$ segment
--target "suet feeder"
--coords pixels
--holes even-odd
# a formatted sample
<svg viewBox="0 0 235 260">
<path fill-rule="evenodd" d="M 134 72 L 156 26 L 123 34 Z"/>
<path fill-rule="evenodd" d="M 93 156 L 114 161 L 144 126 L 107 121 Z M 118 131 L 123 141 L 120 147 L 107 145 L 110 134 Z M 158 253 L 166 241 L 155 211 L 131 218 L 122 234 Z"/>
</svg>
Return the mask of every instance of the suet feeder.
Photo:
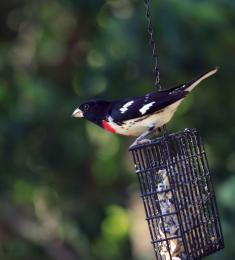
<svg viewBox="0 0 235 260">
<path fill-rule="evenodd" d="M 196 129 L 187 129 L 185 131 L 173 134 L 165 134 L 147 144 L 137 145 L 130 148 L 133 158 L 141 190 L 141 196 L 143 201 L 153 246 L 158 260 L 189 260 L 200 259 L 222 249 L 224 245 L 219 216 L 212 182 L 205 149 L 199 133 Z"/>
<path fill-rule="evenodd" d="M 158 260 L 193 260 L 200 259 L 224 248 L 224 243 L 216 200 L 204 145 L 198 130 L 194 129 L 187 129 L 178 133 L 167 133 L 166 128 L 162 127 L 163 133 L 160 137 L 151 140 L 144 144 L 138 144 L 130 146 L 129 150 L 132 154 L 134 162 L 136 174 L 138 178 L 147 221 L 153 246 Z M 148 23 L 149 42 L 152 49 L 152 54 L 154 61 L 155 86 L 161 91 L 160 78 L 160 74 L 158 66 L 158 61 L 156 52 L 157 48 L 154 39 L 154 32 L 151 18 L 150 5 L 150 0 L 144 0 L 146 8 L 146 16 Z"/>
</svg>

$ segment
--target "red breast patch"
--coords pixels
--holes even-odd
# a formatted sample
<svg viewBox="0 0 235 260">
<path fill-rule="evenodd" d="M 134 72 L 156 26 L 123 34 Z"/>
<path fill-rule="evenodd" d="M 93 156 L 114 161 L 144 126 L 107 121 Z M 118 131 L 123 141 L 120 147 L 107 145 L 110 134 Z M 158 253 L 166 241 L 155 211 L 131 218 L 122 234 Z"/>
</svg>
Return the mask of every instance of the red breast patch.
<svg viewBox="0 0 235 260">
<path fill-rule="evenodd" d="M 116 131 L 107 121 L 103 120 L 102 121 L 102 127 L 106 130 L 112 133 L 116 133 Z"/>
</svg>

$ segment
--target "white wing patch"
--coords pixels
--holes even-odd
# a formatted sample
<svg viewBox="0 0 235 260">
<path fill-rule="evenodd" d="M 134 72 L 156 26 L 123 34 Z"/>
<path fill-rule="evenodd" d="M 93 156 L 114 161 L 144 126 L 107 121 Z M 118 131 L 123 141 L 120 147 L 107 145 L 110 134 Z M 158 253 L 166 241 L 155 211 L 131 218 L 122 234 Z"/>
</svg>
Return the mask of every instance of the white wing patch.
<svg viewBox="0 0 235 260">
<path fill-rule="evenodd" d="M 129 106 L 131 106 L 134 102 L 135 101 L 130 101 L 128 102 L 121 107 L 120 110 L 123 115 L 126 111 L 127 111 Z"/>
<path fill-rule="evenodd" d="M 143 115 L 148 111 L 151 106 L 153 106 L 154 103 L 156 103 L 156 102 L 152 102 L 150 103 L 149 103 L 145 105 L 140 109 L 139 108 L 139 112 Z"/>
</svg>

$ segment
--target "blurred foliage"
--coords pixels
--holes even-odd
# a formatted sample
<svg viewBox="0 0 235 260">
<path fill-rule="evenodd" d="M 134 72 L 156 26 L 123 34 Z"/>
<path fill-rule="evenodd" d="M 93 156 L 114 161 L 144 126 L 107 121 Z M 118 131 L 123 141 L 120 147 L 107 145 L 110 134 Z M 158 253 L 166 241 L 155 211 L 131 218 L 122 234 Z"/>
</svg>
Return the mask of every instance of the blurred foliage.
<svg viewBox="0 0 235 260">
<path fill-rule="evenodd" d="M 0 184 L 0 259 L 8 260 L 67 259 L 110 259 L 114 260 L 133 259 L 153 259 L 153 251 L 143 257 L 133 254 L 135 246 L 130 227 L 135 214 L 129 214 L 130 197 L 138 188 L 127 148 L 131 140 L 112 135 L 85 121 L 72 120 L 70 116 L 74 108 L 82 101 L 95 96 L 112 99 L 141 94 L 154 90 L 151 72 L 152 66 L 151 53 L 147 44 L 146 26 L 143 1 L 129 0 L 88 0 L 84 1 L 70 0 L 0 0 L 0 161 L 1 165 Z M 235 3 L 231 0 L 161 0 L 153 2 L 154 25 L 157 31 L 158 51 L 163 86 L 167 87 L 182 83 L 206 69 L 218 65 L 222 67 L 217 75 L 204 83 L 183 103 L 169 127 L 170 131 L 177 131 L 187 127 L 195 127 L 200 129 L 206 144 L 217 193 L 226 245 L 225 250 L 213 256 L 213 259 L 233 260 L 235 252 L 235 174 L 235 109 L 234 102 L 235 36 L 234 32 L 235 16 Z M 140 241 L 148 240 L 150 237 L 139 237 Z"/>
</svg>

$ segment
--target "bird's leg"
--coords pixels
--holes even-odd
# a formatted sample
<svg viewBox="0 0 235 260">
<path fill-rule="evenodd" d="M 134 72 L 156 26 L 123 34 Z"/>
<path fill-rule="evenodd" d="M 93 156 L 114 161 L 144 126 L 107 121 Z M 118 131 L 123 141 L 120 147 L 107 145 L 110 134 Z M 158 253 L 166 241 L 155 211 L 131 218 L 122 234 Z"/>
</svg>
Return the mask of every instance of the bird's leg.
<svg viewBox="0 0 235 260">
<path fill-rule="evenodd" d="M 160 134 L 165 135 L 167 132 L 166 125 L 164 125 L 158 128 L 159 135 Z"/>
<path fill-rule="evenodd" d="M 138 137 L 130 147 L 131 148 L 139 144 L 150 143 L 153 138 L 160 134 L 165 135 L 167 132 L 166 125 L 164 125 L 160 127 L 156 128 L 157 127 L 153 124 L 151 124 L 145 132 Z"/>
<path fill-rule="evenodd" d="M 150 142 L 152 141 L 148 138 L 146 137 L 150 137 L 152 134 L 156 133 L 156 130 L 158 130 L 153 123 L 152 125 L 150 125 L 146 131 L 138 137 L 130 147 L 132 148 L 133 147 L 139 144 L 141 144 Z"/>
</svg>

